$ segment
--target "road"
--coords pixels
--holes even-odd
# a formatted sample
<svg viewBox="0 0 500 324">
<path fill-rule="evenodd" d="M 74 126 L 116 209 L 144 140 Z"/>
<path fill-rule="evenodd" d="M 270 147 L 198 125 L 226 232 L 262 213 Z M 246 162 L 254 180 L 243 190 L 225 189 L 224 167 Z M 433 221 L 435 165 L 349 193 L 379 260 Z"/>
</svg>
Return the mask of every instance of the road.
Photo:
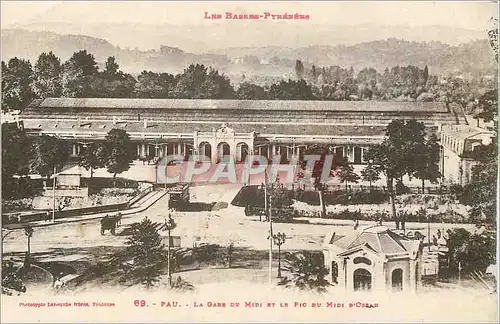
<svg viewBox="0 0 500 324">
<path fill-rule="evenodd" d="M 258 217 L 245 217 L 244 208 L 229 205 L 241 186 L 232 184 L 212 186 L 196 186 L 191 188 L 191 201 L 208 203 L 222 201 L 229 203 L 227 208 L 216 211 L 182 212 L 174 212 L 173 217 L 177 224 L 171 235 L 180 236 L 182 246 L 192 247 L 195 241 L 225 245 L 232 243 L 237 246 L 260 250 L 267 250 L 269 223 L 258 221 Z M 119 235 L 121 231 L 131 224 L 140 221 L 145 217 L 149 217 L 152 221 L 163 222 L 167 214 L 167 195 L 145 211 L 124 217 L 115 237 L 108 232 L 101 236 L 99 220 L 93 220 L 55 225 L 36 228 L 31 241 L 31 252 L 50 252 L 56 249 L 74 249 L 101 246 L 124 246 L 128 237 Z M 273 232 L 284 232 L 287 236 L 287 240 L 281 249 L 286 250 L 321 250 L 324 236 L 331 232 L 343 235 L 351 234 L 353 230 L 351 221 L 310 219 L 323 224 L 273 223 Z M 20 252 L 26 251 L 27 239 L 22 228 L 8 235 L 3 242 L 3 253 Z M 438 229 L 444 230 L 455 227 L 464 227 L 470 230 L 474 230 L 474 225 L 468 224 L 453 224 L 431 223 L 431 235 L 435 234 Z M 418 230 L 427 236 L 427 223 L 406 223 L 407 230 Z M 386 222 L 387 226 L 394 227 L 394 222 Z M 360 226 L 372 224 L 371 222 L 361 222 Z"/>
</svg>

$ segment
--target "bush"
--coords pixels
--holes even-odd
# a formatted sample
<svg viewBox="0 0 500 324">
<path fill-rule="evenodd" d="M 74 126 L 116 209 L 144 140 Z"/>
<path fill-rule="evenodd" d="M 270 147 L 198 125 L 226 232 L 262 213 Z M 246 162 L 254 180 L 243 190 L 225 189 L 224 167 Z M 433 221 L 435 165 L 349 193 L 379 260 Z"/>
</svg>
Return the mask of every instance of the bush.
<svg viewBox="0 0 500 324">
<path fill-rule="evenodd" d="M 32 202 L 33 204 L 33 199 L 31 198 L 22 198 L 24 199 L 8 200 L 2 200 L 2 212 L 5 213 L 14 211 L 18 211 L 31 210 L 33 207 Z"/>
<path fill-rule="evenodd" d="M 197 247 L 193 248 L 193 254 L 194 260 L 200 263 L 205 263 L 211 265 L 224 264 L 225 254 L 224 248 L 217 244 L 207 244 L 205 245 L 201 245 Z"/>
<path fill-rule="evenodd" d="M 81 187 L 89 187 L 89 193 L 93 193 L 98 192 L 105 188 L 131 188 L 136 189 L 139 187 L 139 183 L 137 181 L 128 179 L 120 178 L 116 177 L 116 187 L 113 183 L 113 178 L 95 177 L 93 178 L 81 178 Z"/>
<path fill-rule="evenodd" d="M 324 265 L 324 257 L 322 253 L 319 252 L 303 251 L 302 252 L 292 253 L 285 253 L 285 264 L 283 268 L 289 275 L 283 278 L 279 285 L 283 285 L 286 287 L 296 287 L 302 290 L 311 290 L 319 292 L 325 292 L 330 283 L 324 278 L 328 275 L 329 271 Z"/>
<path fill-rule="evenodd" d="M 372 191 L 366 191 L 350 192 L 340 191 L 328 192 L 325 196 L 325 202 L 329 205 L 337 205 L 335 204 L 347 205 L 354 204 L 352 205 L 361 204 L 380 204 L 386 202 L 388 199 L 388 194 L 385 192 L 374 190 Z"/>
<path fill-rule="evenodd" d="M 457 269 L 460 261 L 463 272 L 468 273 L 478 270 L 484 272 L 488 266 L 495 262 L 496 250 L 496 241 L 494 232 L 484 231 L 481 233 L 473 233 L 461 228 L 451 230 L 447 230 L 450 261 L 451 268 Z"/>
<path fill-rule="evenodd" d="M 295 194 L 295 199 L 302 202 L 309 204 L 309 205 L 318 206 L 320 205 L 319 194 L 317 191 L 310 191 L 298 190 Z"/>
<path fill-rule="evenodd" d="M 172 282 L 171 290 L 172 289 L 180 291 L 192 291 L 194 290 L 194 286 L 190 283 L 188 281 L 184 280 L 179 276 L 178 276 L 175 281 Z"/>
<path fill-rule="evenodd" d="M 411 192 L 409 188 L 405 185 L 404 184 L 402 181 L 398 180 L 396 183 L 395 190 L 396 195 L 398 195 L 407 194 Z"/>
<path fill-rule="evenodd" d="M 326 216 L 327 219 L 336 219 L 349 220 L 353 220 L 357 219 L 359 220 L 363 219 L 363 215 L 367 214 L 363 214 L 359 211 L 350 211 L 347 209 L 344 210 L 336 213 L 334 212 L 328 212 Z"/>
<path fill-rule="evenodd" d="M 28 177 L 22 177 L 18 178 L 6 178 L 2 179 L 2 199 L 16 199 L 31 198 L 38 195 L 41 195 L 43 190 L 43 179 L 31 179 Z"/>
</svg>

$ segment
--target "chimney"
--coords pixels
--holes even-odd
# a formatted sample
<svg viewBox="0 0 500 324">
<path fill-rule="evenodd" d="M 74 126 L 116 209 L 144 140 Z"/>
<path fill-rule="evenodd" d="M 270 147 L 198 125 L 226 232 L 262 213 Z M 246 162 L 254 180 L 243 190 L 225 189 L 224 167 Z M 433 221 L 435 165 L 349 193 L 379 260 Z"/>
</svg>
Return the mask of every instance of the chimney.
<svg viewBox="0 0 500 324">
<path fill-rule="evenodd" d="M 140 113 L 138 113 L 137 116 L 138 119 L 136 120 L 140 121 L 141 120 L 140 115 Z"/>
<path fill-rule="evenodd" d="M 148 127 L 147 120 L 144 120 L 144 128 L 147 128 Z"/>
</svg>

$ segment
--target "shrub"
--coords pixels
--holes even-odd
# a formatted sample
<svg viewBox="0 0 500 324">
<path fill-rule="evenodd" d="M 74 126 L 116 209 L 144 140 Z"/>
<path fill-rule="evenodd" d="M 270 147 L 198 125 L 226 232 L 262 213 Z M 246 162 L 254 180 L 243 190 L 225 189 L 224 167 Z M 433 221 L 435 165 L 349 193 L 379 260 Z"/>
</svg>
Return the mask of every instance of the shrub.
<svg viewBox="0 0 500 324">
<path fill-rule="evenodd" d="M 288 276 L 283 277 L 283 278 L 279 285 L 283 285 L 286 287 L 296 287 L 302 290 L 312 290 L 320 292 L 326 291 L 326 287 L 331 285 L 324 277 L 330 272 L 324 265 L 324 258 L 322 253 L 307 251 L 303 251 L 301 252 L 285 254 L 285 264 L 282 269 L 288 272 Z"/>
<path fill-rule="evenodd" d="M 131 256 L 133 261 L 133 267 L 132 272 L 145 284 L 146 288 L 152 287 L 155 282 L 159 280 L 157 278 L 160 274 L 160 270 L 166 262 L 166 254 L 162 240 L 154 223 L 146 217 L 142 222 L 132 224 L 132 235 L 127 242 L 127 254 Z"/>
<path fill-rule="evenodd" d="M 326 218 L 331 219 L 337 219 L 350 220 L 359 219 L 357 220 L 363 219 L 363 214 L 359 211 L 350 211 L 347 209 L 344 210 L 336 213 L 335 212 L 331 212 L 327 213 Z"/>
<path fill-rule="evenodd" d="M 201 263 L 205 263 L 211 265 L 221 264 L 220 263 L 224 264 L 224 248 L 217 244 L 207 244 L 205 245 L 201 245 L 193 249 L 193 256 L 196 261 Z"/>
<path fill-rule="evenodd" d="M 381 191 L 374 190 L 372 191 L 364 191 L 352 192 L 338 191 L 330 192 L 325 195 L 325 200 L 327 204 L 332 205 L 339 204 L 343 205 L 358 204 L 378 204 L 386 202 L 388 199 L 388 194 Z"/>
<path fill-rule="evenodd" d="M 295 197 L 296 200 L 307 203 L 307 204 L 315 206 L 319 206 L 320 204 L 318 191 L 311 191 L 297 190 Z"/>
<path fill-rule="evenodd" d="M 31 179 L 26 176 L 25 177 L 15 178 L 6 178 L 2 179 L 2 193 L 3 199 L 16 199 L 31 198 L 38 195 L 41 195 L 43 190 L 43 179 Z"/>
<path fill-rule="evenodd" d="M 396 195 L 398 195 L 407 194 L 411 192 L 411 191 L 402 181 L 398 180 L 396 183 L 395 189 Z"/>
<path fill-rule="evenodd" d="M 194 290 L 194 286 L 190 283 L 188 281 L 184 280 L 179 276 L 178 276 L 175 281 L 172 282 L 171 290 L 172 289 L 180 291 L 192 291 Z"/>
</svg>

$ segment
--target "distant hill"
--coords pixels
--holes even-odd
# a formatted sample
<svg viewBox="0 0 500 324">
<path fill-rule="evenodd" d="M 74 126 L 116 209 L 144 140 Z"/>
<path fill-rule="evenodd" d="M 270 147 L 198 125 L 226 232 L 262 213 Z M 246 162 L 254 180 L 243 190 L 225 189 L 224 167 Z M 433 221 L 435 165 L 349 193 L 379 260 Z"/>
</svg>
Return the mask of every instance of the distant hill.
<svg viewBox="0 0 500 324">
<path fill-rule="evenodd" d="M 97 61 L 102 63 L 110 56 L 115 56 L 122 70 L 131 73 L 136 74 L 145 69 L 174 73 L 180 72 L 190 64 L 194 62 L 213 66 L 222 69 L 226 67 L 229 62 L 225 55 L 211 54 L 197 54 L 187 53 L 178 48 L 166 46 L 162 46 L 157 50 L 142 51 L 137 49 L 124 49 L 114 46 L 104 39 L 80 35 L 62 35 L 51 32 L 28 31 L 20 29 L 4 29 L 1 34 L 2 54 L 2 60 L 7 60 L 15 56 L 35 62 L 40 53 L 52 51 L 64 61 L 68 59 L 74 52 L 85 49 L 94 55 Z"/>
<path fill-rule="evenodd" d="M 193 62 L 212 66 L 227 74 L 236 84 L 242 80 L 242 74 L 248 81 L 257 80 L 261 83 L 282 78 L 294 77 L 295 59 L 303 60 L 304 65 L 353 67 L 357 71 L 365 67 L 373 67 L 380 71 L 398 65 L 415 65 L 421 67 L 427 65 L 432 74 L 445 74 L 457 71 L 474 74 L 495 75 L 496 64 L 493 58 L 493 54 L 486 39 L 472 41 L 454 46 L 438 42 L 421 42 L 401 40 L 393 38 L 350 45 L 319 45 L 295 48 L 279 46 L 249 47 L 240 47 L 224 49 L 198 54 L 186 52 L 176 46 L 164 45 L 154 50 L 124 49 L 113 45 L 104 39 L 80 35 L 62 35 L 51 32 L 28 31 L 20 29 L 4 29 L 1 34 L 2 60 L 7 60 L 15 56 L 35 61 L 40 53 L 52 51 L 63 60 L 67 59 L 76 51 L 84 49 L 94 54 L 98 62 L 103 63 L 108 56 L 115 56 L 123 71 L 136 74 L 145 69 L 161 72 L 178 73 Z"/>
<path fill-rule="evenodd" d="M 281 65 L 294 66 L 295 59 L 300 59 L 307 64 L 314 64 L 318 66 L 326 66 L 337 65 L 343 67 L 352 67 L 357 71 L 366 67 L 373 67 L 380 71 L 395 66 L 414 65 L 422 67 L 427 65 L 434 74 L 444 74 L 456 71 L 475 74 L 493 74 L 496 67 L 492 51 L 487 40 L 477 40 L 456 46 L 452 46 L 438 42 L 411 42 L 392 38 L 385 40 L 362 43 L 350 46 L 339 45 L 335 46 L 312 46 L 294 49 L 286 47 L 236 48 L 232 48 L 213 52 L 226 55 L 233 61 L 239 61 L 243 58 L 253 57 L 265 62 L 276 62 L 281 61 Z"/>
<path fill-rule="evenodd" d="M 259 47 L 276 46 L 283 47 L 290 46 L 296 48 L 314 45 L 350 45 L 392 38 L 421 42 L 437 41 L 447 44 L 454 45 L 487 38 L 486 31 L 443 26 L 422 26 L 366 24 L 350 25 L 326 24 L 274 23 L 262 20 L 252 21 L 243 21 L 233 24 L 228 28 L 227 22 L 213 22 L 197 25 L 179 25 L 167 23 L 143 23 L 131 22 L 127 23 L 109 22 L 80 23 L 76 20 L 72 21 L 60 22 L 57 16 L 66 16 L 69 9 L 75 10 L 74 4 L 66 4 L 67 9 L 36 20 L 30 23 L 7 26 L 3 27 L 37 31 L 46 31 L 62 34 L 80 34 L 105 39 L 117 47 L 146 50 L 157 49 L 168 41 L 169 46 L 181 48 L 186 51 L 196 53 L 203 53 L 213 50 L 223 50 L 229 47 Z M 83 5 L 78 10 L 86 11 L 89 16 L 93 15 L 90 9 Z M 112 11 L 109 7 L 102 10 Z"/>
</svg>

